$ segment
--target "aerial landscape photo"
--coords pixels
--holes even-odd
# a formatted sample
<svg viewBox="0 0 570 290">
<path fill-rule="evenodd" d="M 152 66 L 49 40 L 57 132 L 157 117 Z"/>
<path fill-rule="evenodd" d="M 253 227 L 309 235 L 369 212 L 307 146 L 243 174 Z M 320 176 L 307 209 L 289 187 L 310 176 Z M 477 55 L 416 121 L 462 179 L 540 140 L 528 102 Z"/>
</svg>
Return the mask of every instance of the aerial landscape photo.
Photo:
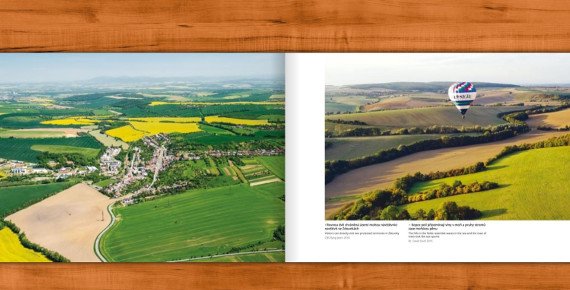
<svg viewBox="0 0 570 290">
<path fill-rule="evenodd" d="M 570 169 L 570 80 L 566 71 L 570 63 L 570 55 L 566 54 L 386 54 L 334 54 L 327 57 L 325 99 L 325 219 L 333 220 L 570 220 L 570 181 L 567 176 Z"/>
<path fill-rule="evenodd" d="M 285 237 L 284 210 L 285 189 L 285 103 L 283 54 L 0 54 L 0 262 L 284 262 Z"/>
</svg>

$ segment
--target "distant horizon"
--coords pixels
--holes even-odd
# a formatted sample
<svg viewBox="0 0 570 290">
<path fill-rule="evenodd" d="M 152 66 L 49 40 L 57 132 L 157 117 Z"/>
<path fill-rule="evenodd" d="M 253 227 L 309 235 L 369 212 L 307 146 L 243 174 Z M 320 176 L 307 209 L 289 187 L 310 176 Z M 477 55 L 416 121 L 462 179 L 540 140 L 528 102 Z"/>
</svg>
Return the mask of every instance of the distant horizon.
<svg viewBox="0 0 570 290">
<path fill-rule="evenodd" d="M 325 56 L 326 62 L 325 77 L 327 85 L 348 85 L 399 82 L 406 80 L 405 82 L 430 82 L 434 79 L 479 82 L 486 82 L 521 85 L 522 86 L 552 84 L 570 84 L 570 77 L 568 77 L 568 69 L 570 65 L 570 53 L 332 53 Z"/>
<path fill-rule="evenodd" d="M 363 85 L 378 84 L 401 83 L 453 83 L 461 81 L 467 81 L 475 84 L 478 83 L 490 83 L 506 85 L 514 85 L 523 87 L 534 86 L 546 86 L 550 87 L 553 86 L 557 86 L 570 87 L 570 81 L 567 83 L 529 83 L 523 84 L 499 82 L 485 81 L 462 80 L 446 81 L 442 81 L 436 80 L 438 81 L 401 81 L 379 82 L 365 82 L 361 83 L 341 84 L 332 84 L 326 83 L 325 86 L 339 86 L 337 87 L 346 86 L 352 86 Z"/>
<path fill-rule="evenodd" d="M 226 80 L 230 79 L 237 80 L 254 79 L 265 80 L 280 79 L 284 80 L 284 55 L 275 53 L 145 53 L 67 53 L 47 54 L 15 53 L 15 54 L 0 54 L 0 84 L 39 84 L 87 82 L 100 78 L 131 79 L 191 79 L 209 80 L 217 79 Z"/>
<path fill-rule="evenodd" d="M 206 82 L 229 81 L 246 81 L 250 80 L 257 81 L 279 80 L 283 81 L 285 80 L 278 77 L 256 76 L 249 77 L 231 76 L 213 76 L 209 77 L 189 76 L 155 77 L 145 76 L 102 76 L 85 79 L 70 80 L 48 81 L 20 81 L 4 82 L 0 79 L 0 85 L 20 84 L 33 85 L 51 84 L 88 83 L 93 83 L 102 79 L 106 79 L 116 81 L 124 80 L 128 83 L 134 83 L 150 81 L 161 82 Z"/>
</svg>

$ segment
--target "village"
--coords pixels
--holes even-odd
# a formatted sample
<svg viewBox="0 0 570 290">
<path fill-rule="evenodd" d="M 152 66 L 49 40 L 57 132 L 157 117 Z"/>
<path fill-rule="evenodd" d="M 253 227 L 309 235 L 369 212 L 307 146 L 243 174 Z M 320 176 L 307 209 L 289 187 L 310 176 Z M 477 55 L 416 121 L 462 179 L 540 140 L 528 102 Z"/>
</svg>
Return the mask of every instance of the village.
<svg viewBox="0 0 570 290">
<path fill-rule="evenodd" d="M 106 147 L 98 159 L 98 164 L 83 166 L 76 166 L 71 162 L 67 164 L 60 164 L 54 161 L 48 161 L 49 168 L 39 166 L 38 164 L 16 160 L 10 160 L 0 159 L 0 172 L 4 172 L 9 176 L 17 176 L 35 182 L 42 182 L 61 181 L 72 177 L 81 178 L 93 174 L 112 180 L 109 184 L 101 185 L 88 181 L 96 189 L 116 198 L 122 197 L 123 204 L 131 204 L 137 196 L 142 195 L 149 198 L 162 192 L 184 187 L 190 184 L 179 184 L 155 186 L 160 173 L 174 162 L 188 160 L 199 160 L 206 158 L 269 156 L 276 156 L 284 154 L 284 148 L 244 150 L 221 150 L 217 149 L 169 152 L 168 147 L 170 140 L 167 134 L 159 134 L 152 136 L 147 136 L 142 139 L 142 147 L 133 147 L 126 153 L 121 147 Z M 152 151 L 152 156 L 146 160 L 142 157 L 142 151 Z"/>
</svg>

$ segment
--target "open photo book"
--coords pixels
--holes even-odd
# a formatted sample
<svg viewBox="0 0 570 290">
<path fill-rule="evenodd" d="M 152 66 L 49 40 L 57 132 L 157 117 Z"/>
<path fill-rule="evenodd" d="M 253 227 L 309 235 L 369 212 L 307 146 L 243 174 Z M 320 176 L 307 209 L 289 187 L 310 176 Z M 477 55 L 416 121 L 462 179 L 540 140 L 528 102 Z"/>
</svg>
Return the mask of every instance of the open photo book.
<svg viewBox="0 0 570 290">
<path fill-rule="evenodd" d="M 570 255 L 565 249 L 570 228 L 570 54 L 560 53 L 106 53 L 77 54 L 53 53 L 49 54 L 0 54 L 0 262 L 569 262 Z"/>
</svg>

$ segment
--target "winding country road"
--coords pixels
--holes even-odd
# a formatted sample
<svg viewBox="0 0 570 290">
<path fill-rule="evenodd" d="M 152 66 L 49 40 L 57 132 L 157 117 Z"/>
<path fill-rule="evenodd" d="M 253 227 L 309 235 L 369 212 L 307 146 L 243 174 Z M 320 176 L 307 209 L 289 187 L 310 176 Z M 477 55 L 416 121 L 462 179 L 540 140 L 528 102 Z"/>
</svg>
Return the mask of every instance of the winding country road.
<svg viewBox="0 0 570 290">
<path fill-rule="evenodd" d="M 326 212 L 327 216 L 350 201 L 345 200 L 339 201 L 334 199 L 339 197 L 359 194 L 376 189 L 391 187 L 396 179 L 407 174 L 412 174 L 419 171 L 425 173 L 436 171 L 443 171 L 472 165 L 480 161 L 485 161 L 499 153 L 505 146 L 526 143 L 532 143 L 567 134 L 569 132 L 548 132 L 535 130 L 525 134 L 505 140 L 489 143 L 425 151 L 417 153 L 386 162 L 359 168 L 338 176 L 331 182 L 326 185 Z"/>
<path fill-rule="evenodd" d="M 95 253 L 99 259 L 103 262 L 108 262 L 105 257 L 104 257 L 100 251 L 100 240 L 103 235 L 111 228 L 114 223 L 116 219 L 111 209 L 114 203 L 108 206 L 107 209 L 108 212 L 111 217 L 111 221 L 110 222 L 107 226 L 97 237 L 95 241 L 94 246 Z"/>
</svg>

